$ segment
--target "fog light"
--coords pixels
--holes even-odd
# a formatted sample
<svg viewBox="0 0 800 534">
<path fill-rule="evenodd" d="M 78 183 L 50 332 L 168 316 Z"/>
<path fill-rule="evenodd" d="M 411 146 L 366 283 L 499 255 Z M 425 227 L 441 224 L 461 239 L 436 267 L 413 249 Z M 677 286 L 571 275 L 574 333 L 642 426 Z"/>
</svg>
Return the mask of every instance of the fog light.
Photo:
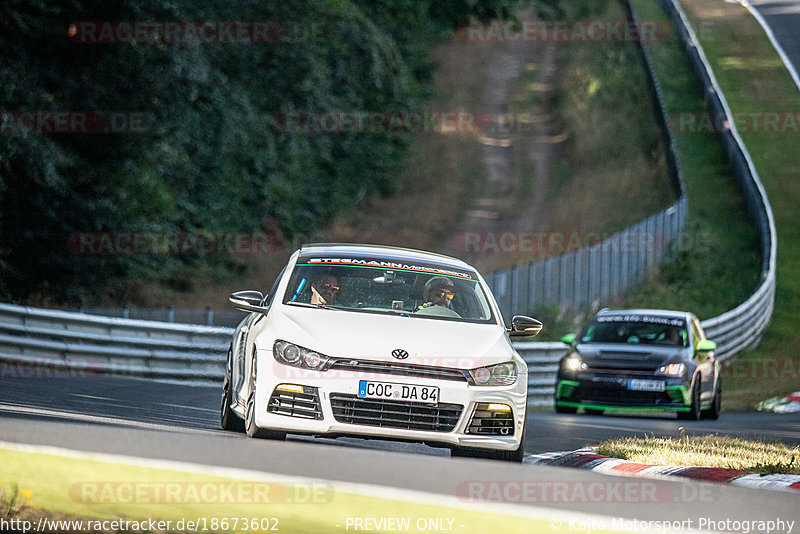
<svg viewBox="0 0 800 534">
<path fill-rule="evenodd" d="M 304 393 L 304 388 L 302 385 L 288 384 L 280 384 L 274 389 L 278 390 L 296 393 Z"/>
<path fill-rule="evenodd" d="M 303 356 L 303 360 L 306 365 L 311 368 L 315 369 L 322 366 L 324 362 L 321 356 L 315 352 L 306 352 Z"/>
<path fill-rule="evenodd" d="M 492 403 L 488 405 L 487 409 L 491 411 L 511 411 L 511 407 L 505 404 Z"/>
</svg>

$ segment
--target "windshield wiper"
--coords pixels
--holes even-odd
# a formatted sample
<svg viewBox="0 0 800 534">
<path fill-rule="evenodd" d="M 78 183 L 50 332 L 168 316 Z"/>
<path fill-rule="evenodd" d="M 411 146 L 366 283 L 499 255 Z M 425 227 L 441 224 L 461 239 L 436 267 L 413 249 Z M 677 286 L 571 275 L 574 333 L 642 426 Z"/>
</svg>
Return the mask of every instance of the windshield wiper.
<svg viewBox="0 0 800 534">
<path fill-rule="evenodd" d="M 338 307 L 334 307 L 330 305 L 326 304 L 315 304 L 289 301 L 287 304 L 297 306 L 314 308 L 318 308 L 332 310 L 342 310 L 348 308 Z"/>
</svg>

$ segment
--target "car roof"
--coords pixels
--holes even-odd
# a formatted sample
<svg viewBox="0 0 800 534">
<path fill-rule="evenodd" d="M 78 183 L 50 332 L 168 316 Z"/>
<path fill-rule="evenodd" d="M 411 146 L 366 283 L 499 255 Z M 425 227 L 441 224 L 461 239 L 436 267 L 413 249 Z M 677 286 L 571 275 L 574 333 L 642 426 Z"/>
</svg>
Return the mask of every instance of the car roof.
<svg viewBox="0 0 800 534">
<path fill-rule="evenodd" d="M 380 245 L 341 243 L 315 243 L 303 245 L 299 251 L 300 256 L 341 255 L 349 257 L 385 259 L 420 262 L 457 268 L 470 271 L 476 271 L 476 269 L 460 259 L 440 254 L 412 249 Z"/>
<path fill-rule="evenodd" d="M 596 316 L 607 315 L 645 315 L 663 317 L 670 317 L 674 318 L 678 317 L 687 320 L 694 316 L 691 312 L 673 310 L 657 309 L 650 309 L 639 308 L 635 309 L 603 309 L 597 312 Z"/>
</svg>

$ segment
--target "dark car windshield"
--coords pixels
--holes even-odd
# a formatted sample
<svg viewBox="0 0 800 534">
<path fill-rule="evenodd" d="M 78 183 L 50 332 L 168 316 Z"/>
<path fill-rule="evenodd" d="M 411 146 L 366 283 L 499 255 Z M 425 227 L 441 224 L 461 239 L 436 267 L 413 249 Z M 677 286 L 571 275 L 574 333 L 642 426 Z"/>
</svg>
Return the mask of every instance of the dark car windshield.
<svg viewBox="0 0 800 534">
<path fill-rule="evenodd" d="M 617 316 L 605 317 L 600 316 L 593 319 L 579 335 L 578 340 L 582 343 L 612 343 L 645 344 L 682 347 L 688 346 L 688 340 L 686 322 L 681 318 L 675 318 L 656 316 L 651 317 L 643 316 L 629 319 Z"/>
<path fill-rule="evenodd" d="M 440 266 L 413 264 L 381 260 L 339 259 L 335 262 L 318 258 L 300 258 L 293 272 L 283 299 L 284 304 L 303 306 L 312 306 L 370 313 L 377 313 L 481 323 L 495 322 L 491 307 L 475 272 L 456 270 Z"/>
</svg>

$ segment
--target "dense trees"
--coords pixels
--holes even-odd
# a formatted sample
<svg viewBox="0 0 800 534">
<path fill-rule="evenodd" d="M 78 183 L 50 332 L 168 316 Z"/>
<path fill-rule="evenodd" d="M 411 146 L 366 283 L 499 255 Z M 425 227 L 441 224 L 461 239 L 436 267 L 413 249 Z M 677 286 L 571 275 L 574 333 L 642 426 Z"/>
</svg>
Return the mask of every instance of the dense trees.
<svg viewBox="0 0 800 534">
<path fill-rule="evenodd" d="M 183 268 L 194 262 L 216 262 L 220 268 L 231 268 L 229 256 L 154 254 L 75 254 L 68 239 L 82 232 L 248 232 L 278 229 L 288 240 L 312 233 L 318 224 L 360 196 L 391 193 L 405 147 L 404 137 L 383 132 L 324 135 L 292 132 L 280 127 L 282 119 L 290 112 L 419 110 L 424 100 L 428 70 L 426 51 L 432 42 L 470 17 L 508 16 L 513 0 L 390 1 L 338 0 L 315 2 L 220 1 L 56 0 L 0 0 L 0 228 L 0 298 L 23 299 L 30 294 L 45 294 L 55 301 L 83 302 L 109 290 L 114 280 L 139 277 L 164 283 L 181 280 Z M 203 43 L 190 42 L 191 24 L 202 21 L 243 21 L 250 34 L 213 33 Z M 253 23 L 266 21 L 270 24 L 255 39 Z M 175 24 L 170 38 L 165 23 Z"/>
</svg>

